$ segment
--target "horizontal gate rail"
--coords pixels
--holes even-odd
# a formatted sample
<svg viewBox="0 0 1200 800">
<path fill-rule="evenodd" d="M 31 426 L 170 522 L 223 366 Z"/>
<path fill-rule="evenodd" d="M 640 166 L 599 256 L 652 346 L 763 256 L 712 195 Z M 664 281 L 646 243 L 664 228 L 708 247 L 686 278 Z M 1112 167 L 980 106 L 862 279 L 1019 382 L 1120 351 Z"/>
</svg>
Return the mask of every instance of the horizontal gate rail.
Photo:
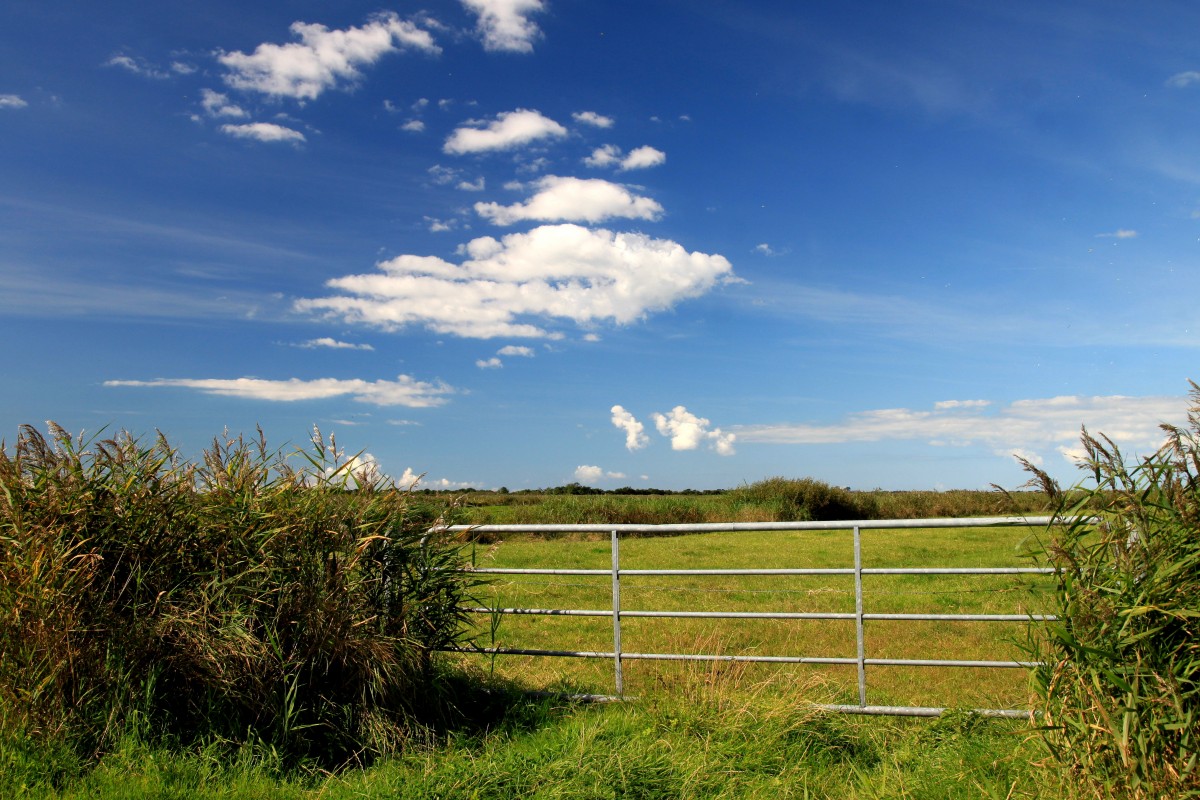
<svg viewBox="0 0 1200 800">
<path fill-rule="evenodd" d="M 928 707 L 868 705 L 866 694 L 866 667 L 882 666 L 953 668 L 1025 669 L 1040 666 L 1040 662 L 1013 660 L 982 660 L 867 658 L 862 623 L 869 621 L 999 622 L 1008 623 L 1055 621 L 1056 616 L 1043 614 L 868 613 L 864 609 L 863 576 L 906 575 L 1050 575 L 1056 571 L 1049 567 L 863 567 L 860 532 L 864 530 L 1014 526 L 1046 526 L 1063 520 L 1047 516 L 895 520 L 673 524 L 571 524 L 450 526 L 441 530 L 484 533 L 608 533 L 611 537 L 612 569 L 496 568 L 467 567 L 463 572 L 484 575 L 527 575 L 604 576 L 612 581 L 612 608 L 606 609 L 498 608 L 477 607 L 464 610 L 475 614 L 612 618 L 614 650 L 606 652 L 493 647 L 458 648 L 456 652 L 487 654 L 613 660 L 617 698 L 623 695 L 622 661 L 637 660 L 731 662 L 857 666 L 859 699 L 858 705 L 821 705 L 826 709 L 839 712 L 907 716 L 935 716 L 945 709 Z M 654 534 L 796 530 L 853 531 L 854 567 L 836 568 L 746 569 L 622 569 L 619 556 L 620 534 Z M 767 620 L 836 620 L 856 622 L 856 657 L 731 654 L 628 653 L 621 646 L 621 620 L 630 618 L 685 618 Z M 855 612 L 783 612 L 624 610 L 620 603 L 620 579 L 641 576 L 854 576 Z M 1011 709 L 976 709 L 981 714 L 1002 717 L 1028 717 L 1032 711 Z"/>
</svg>

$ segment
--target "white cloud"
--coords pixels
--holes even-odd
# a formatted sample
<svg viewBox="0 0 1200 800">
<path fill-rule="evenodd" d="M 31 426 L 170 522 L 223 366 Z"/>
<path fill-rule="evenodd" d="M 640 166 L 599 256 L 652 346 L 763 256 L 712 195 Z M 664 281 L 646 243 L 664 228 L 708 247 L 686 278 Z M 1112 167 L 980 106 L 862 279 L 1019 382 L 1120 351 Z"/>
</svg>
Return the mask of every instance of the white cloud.
<svg viewBox="0 0 1200 800">
<path fill-rule="evenodd" d="M 336 340 L 330 337 L 322 337 L 315 339 L 309 340 L 299 345 L 301 347 L 307 349 L 325 348 L 334 349 L 342 349 L 368 351 L 374 351 L 373 345 L 367 344 L 355 344 Z"/>
<path fill-rule="evenodd" d="M 493 357 L 485 360 L 481 359 L 476 361 L 476 367 L 483 369 L 498 369 L 503 367 L 503 363 L 501 359 L 497 357 Z"/>
<path fill-rule="evenodd" d="M 462 0 L 463 5 L 478 16 L 477 30 L 483 39 L 485 50 L 531 53 L 533 41 L 540 36 L 540 31 L 536 24 L 528 19 L 528 15 L 543 10 L 543 0 Z"/>
<path fill-rule="evenodd" d="M 606 479 L 621 479 L 626 477 L 624 473 L 616 472 L 607 472 L 598 466 L 588 465 L 580 465 L 575 470 L 574 477 L 578 482 L 586 484 L 594 484 Z"/>
<path fill-rule="evenodd" d="M 464 180 L 459 182 L 456 187 L 458 190 L 465 191 L 479 192 L 484 190 L 486 185 L 484 176 L 480 176 L 474 181 L 468 181 Z"/>
<path fill-rule="evenodd" d="M 591 167 L 602 168 L 615 166 L 621 171 L 627 171 L 652 167 L 665 163 L 666 153 L 650 146 L 644 146 L 636 148 L 623 157 L 620 148 L 615 145 L 607 144 L 595 149 L 590 156 L 583 158 L 584 164 Z"/>
<path fill-rule="evenodd" d="M 423 218 L 429 225 L 428 231 L 433 232 L 445 232 L 453 230 L 457 227 L 458 220 L 454 219 L 446 220 L 441 220 L 427 216 Z"/>
<path fill-rule="evenodd" d="M 767 256 L 772 256 L 776 254 L 776 251 L 771 248 L 769 244 L 761 243 L 753 248 L 755 252 L 757 252 Z"/>
<path fill-rule="evenodd" d="M 946 410 L 966 408 L 970 409 L 983 408 L 990 406 L 992 402 L 985 400 L 948 400 L 935 402 L 934 406 L 935 410 Z"/>
<path fill-rule="evenodd" d="M 244 109 L 230 102 L 228 97 L 224 94 L 205 88 L 202 92 L 202 105 L 206 113 L 211 117 L 245 118 L 249 115 Z"/>
<path fill-rule="evenodd" d="M 647 168 L 660 165 L 666 161 L 666 156 L 664 152 L 650 146 L 642 146 L 631 151 L 621 162 L 620 169 L 624 171 Z"/>
<path fill-rule="evenodd" d="M 497 203 L 477 203 L 474 208 L 478 214 L 496 224 L 502 226 L 525 220 L 552 221 L 562 220 L 600 222 L 614 217 L 653 220 L 659 219 L 663 212 L 662 206 L 652 199 L 634 194 L 620 185 L 599 179 L 585 179 L 552 176 L 542 177 L 534 184 L 540 191 L 523 203 L 503 207 Z"/>
<path fill-rule="evenodd" d="M 446 185 L 459 179 L 461 172 L 453 168 L 447 167 L 440 165 L 434 165 L 427 170 L 431 180 L 436 184 L 441 185 Z"/>
<path fill-rule="evenodd" d="M 611 128 L 614 124 L 614 120 L 610 117 L 605 116 L 593 111 L 585 111 L 583 112 L 577 112 L 572 114 L 573 119 L 581 124 L 585 124 L 604 129 Z"/>
<path fill-rule="evenodd" d="M 566 128 L 535 110 L 519 109 L 498 114 L 496 119 L 482 127 L 477 127 L 481 122 L 466 123 L 473 127 L 461 127 L 455 130 L 445 142 L 443 149 L 448 154 L 462 154 L 511 149 L 543 139 L 564 137 L 568 134 Z"/>
<path fill-rule="evenodd" d="M 140 76 L 160 80 L 170 79 L 171 74 L 151 64 L 144 59 L 121 54 L 111 57 L 104 65 L 118 67 Z"/>
<path fill-rule="evenodd" d="M 945 401 L 935 404 L 933 410 L 885 409 L 858 412 L 832 424 L 794 424 L 739 426 L 737 432 L 742 441 L 793 444 L 825 444 L 903 440 L 923 440 L 936 445 L 984 445 L 999 454 L 1021 453 L 1037 464 L 1043 451 L 1077 454 L 1080 431 L 1085 425 L 1092 433 L 1103 433 L 1122 447 L 1147 452 L 1157 448 L 1164 438 L 1159 426 L 1163 422 L 1182 424 L 1186 418 L 1186 397 L 1064 396 L 1051 398 L 1022 400 L 997 408 L 985 401 Z"/>
<path fill-rule="evenodd" d="M 300 132 L 290 128 L 272 123 L 265 123 L 259 122 L 246 124 L 226 124 L 221 127 L 222 132 L 237 138 L 249 138 L 264 142 L 306 142 L 305 136 Z"/>
<path fill-rule="evenodd" d="M 283 380 L 270 380 L 248 377 L 233 379 L 158 379 L 146 381 L 130 380 L 106 380 L 104 386 L 116 387 L 187 388 L 213 395 L 249 399 L 289 402 L 348 396 L 355 401 L 382 406 L 433 407 L 446 404 L 446 396 L 455 392 L 453 388 L 439 381 L 430 383 L 416 380 L 406 375 L 399 375 L 395 381 L 327 378 L 310 380 L 293 379 Z"/>
<path fill-rule="evenodd" d="M 1175 74 L 1166 81 L 1166 85 L 1176 88 L 1183 88 L 1195 84 L 1200 83 L 1200 71 L 1186 71 Z"/>
<path fill-rule="evenodd" d="M 190 75 L 197 72 L 197 67 L 191 64 L 174 60 L 171 65 L 171 70 L 177 74 L 184 75 Z"/>
<path fill-rule="evenodd" d="M 402 255 L 378 264 L 379 272 L 332 279 L 326 285 L 344 294 L 296 301 L 298 311 L 320 312 L 348 321 L 395 331 L 408 325 L 423 325 L 436 332 L 474 338 L 554 336 L 531 320 L 566 320 L 585 326 L 604 320 L 628 325 L 651 312 L 669 308 L 682 300 L 702 295 L 733 276 L 731 264 L 722 256 L 688 251 L 674 241 L 651 238 L 641 234 L 591 230 L 572 224 L 540 226 L 528 232 L 474 239 L 462 248 L 468 258 L 458 265 L 433 256 Z"/>
<path fill-rule="evenodd" d="M 1117 231 L 1097 234 L 1095 238 L 1111 238 L 1124 239 L 1135 238 L 1138 234 L 1136 230 L 1124 229 L 1118 229 Z"/>
<path fill-rule="evenodd" d="M 0 109 L 5 108 L 21 108 L 25 107 L 29 104 L 18 95 L 12 94 L 0 94 Z"/>
<path fill-rule="evenodd" d="M 401 124 L 400 129 L 404 131 L 417 133 L 425 131 L 426 126 L 424 122 L 416 119 L 406 121 L 402 126 Z"/>
<path fill-rule="evenodd" d="M 613 425 L 624 432 L 626 437 L 626 448 L 630 451 L 635 451 L 644 448 L 649 442 L 649 438 L 644 431 L 644 425 L 629 412 L 620 405 L 614 405 L 611 409 L 611 420 Z"/>
<path fill-rule="evenodd" d="M 326 90 L 342 84 L 355 82 L 361 78 L 360 67 L 371 65 L 388 53 L 410 48 L 432 53 L 440 52 L 429 33 L 387 11 L 377 16 L 364 26 L 332 31 L 323 25 L 296 21 L 289 29 L 301 41 L 282 45 L 263 43 L 251 54 L 219 52 L 218 59 L 229 71 L 225 78 L 227 84 L 236 89 L 301 100 L 313 100 Z"/>
<path fill-rule="evenodd" d="M 502 356 L 511 357 L 521 357 L 532 358 L 535 356 L 534 351 L 530 347 L 514 345 L 509 345 L 500 349 L 497 354 Z"/>
<path fill-rule="evenodd" d="M 676 406 L 667 414 L 655 413 L 651 415 L 660 434 L 671 439 L 672 450 L 692 450 L 707 442 L 718 454 L 727 456 L 735 454 L 734 445 L 737 435 L 724 433 L 718 428 L 710 428 L 710 420 L 693 415 L 683 406 Z"/>
<path fill-rule="evenodd" d="M 593 167 L 602 168 L 611 166 L 620 162 L 621 150 L 616 145 L 608 144 L 595 149 L 592 154 L 584 159 L 585 165 Z"/>
</svg>

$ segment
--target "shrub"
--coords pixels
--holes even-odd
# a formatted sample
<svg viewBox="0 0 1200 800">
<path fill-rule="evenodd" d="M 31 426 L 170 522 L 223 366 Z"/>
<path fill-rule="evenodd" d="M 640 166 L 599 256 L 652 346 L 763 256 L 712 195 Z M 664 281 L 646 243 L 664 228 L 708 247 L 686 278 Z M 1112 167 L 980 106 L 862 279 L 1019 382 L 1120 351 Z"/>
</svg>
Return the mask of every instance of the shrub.
<svg viewBox="0 0 1200 800">
<path fill-rule="evenodd" d="M 1200 796 L 1200 544 L 1200 387 L 1192 383 L 1193 405 L 1186 430 L 1164 425 L 1168 440 L 1160 451 L 1131 465 L 1108 438 L 1082 435 L 1094 484 L 1064 494 L 1045 473 L 1026 463 L 1044 489 L 1058 499 L 1057 525 L 1051 527 L 1040 555 L 1057 570 L 1056 622 L 1047 624 L 1029 644 L 1033 657 L 1045 663 L 1032 674 L 1045 725 L 1044 739 L 1054 757 L 1093 795 L 1142 798 Z"/>
<path fill-rule="evenodd" d="M 427 533 L 434 515 L 352 459 L 346 460 L 317 431 L 303 470 L 270 453 L 260 432 L 258 440 L 222 437 L 195 464 L 184 462 L 161 436 L 149 446 L 128 435 L 84 444 L 52 424 L 50 441 L 30 426 L 21 429 L 13 455 L 0 445 L 0 703 L 5 710 L 4 728 L 37 740 L 65 739 L 88 752 L 102 751 L 127 733 L 188 738 L 258 739 L 286 753 L 338 759 L 396 748 L 428 705 L 437 649 L 460 641 L 465 630 L 462 606 L 470 587 L 453 569 L 460 563 L 456 543 Z"/>
<path fill-rule="evenodd" d="M 811 478 L 795 479 L 773 477 L 740 487 L 730 493 L 737 504 L 765 506 L 770 509 L 777 521 L 816 521 L 869 519 L 876 515 L 875 500 L 871 495 L 854 493 Z"/>
</svg>

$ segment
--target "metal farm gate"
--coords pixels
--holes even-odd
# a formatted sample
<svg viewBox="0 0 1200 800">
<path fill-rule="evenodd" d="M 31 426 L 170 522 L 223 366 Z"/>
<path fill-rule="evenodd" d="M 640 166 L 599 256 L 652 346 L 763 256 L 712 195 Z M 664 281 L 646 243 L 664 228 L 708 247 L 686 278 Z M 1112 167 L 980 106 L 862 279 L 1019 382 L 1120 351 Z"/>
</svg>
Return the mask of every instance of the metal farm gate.
<svg viewBox="0 0 1200 800">
<path fill-rule="evenodd" d="M 613 660 L 615 697 L 624 696 L 623 661 L 654 660 L 852 665 L 857 667 L 858 705 L 822 705 L 828 710 L 859 714 L 905 716 L 937 716 L 945 709 L 932 707 L 869 705 L 867 698 L 867 673 L 870 666 L 1019 669 L 1037 666 L 1036 661 L 868 658 L 864 638 L 864 622 L 875 620 L 927 621 L 1028 622 L 1054 620 L 1053 616 L 1034 614 L 873 613 L 864 607 L 863 577 L 879 575 L 976 575 L 1053 574 L 1053 567 L 868 567 L 862 563 L 861 531 L 866 529 L 967 528 L 1002 526 L 1048 526 L 1053 517 L 990 517 L 942 519 L 680 524 L 477 525 L 450 526 L 447 530 L 464 532 L 561 534 L 576 533 L 608 533 L 611 538 L 611 569 L 557 569 L 471 568 L 473 574 L 611 576 L 612 604 L 608 609 L 474 608 L 469 610 L 483 614 L 612 617 L 612 650 L 607 652 L 508 648 L 482 648 L 463 652 Z M 753 569 L 623 569 L 620 560 L 620 534 L 654 535 L 715 532 L 841 530 L 853 532 L 853 563 L 842 568 Z M 651 653 L 623 651 L 621 640 L 622 618 L 664 618 L 766 619 L 783 620 L 854 620 L 856 633 L 856 657 L 823 656 Z M 854 613 L 627 610 L 621 606 L 621 578 L 627 576 L 702 576 L 763 576 L 830 575 L 853 576 L 855 603 Z M 979 713 L 1000 717 L 1028 717 L 1031 711 L 1014 709 L 978 709 Z"/>
</svg>

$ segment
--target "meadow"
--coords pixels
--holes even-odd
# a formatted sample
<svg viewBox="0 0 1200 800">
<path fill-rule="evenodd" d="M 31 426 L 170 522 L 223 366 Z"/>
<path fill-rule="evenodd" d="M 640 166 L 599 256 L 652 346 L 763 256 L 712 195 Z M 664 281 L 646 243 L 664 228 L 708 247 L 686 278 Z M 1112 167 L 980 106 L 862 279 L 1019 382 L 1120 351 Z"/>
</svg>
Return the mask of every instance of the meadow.
<svg viewBox="0 0 1200 800">
<path fill-rule="evenodd" d="M 809 479 L 773 478 L 723 493 L 597 494 L 574 485 L 540 493 L 474 492 L 460 499 L 397 489 L 377 474 L 353 472 L 355 462 L 317 432 L 308 451 L 272 452 L 263 438 L 219 437 L 197 463 L 189 462 L 160 437 L 149 444 L 127 435 L 85 443 L 52 426 L 49 437 L 24 427 L 13 451 L 0 446 L 0 797 L 754 798 L 1185 797 L 1197 794 L 1197 500 L 1200 451 L 1193 431 L 1174 431 L 1173 447 L 1129 468 L 1105 439 L 1084 439 L 1096 467 L 1097 486 L 1063 490 L 1031 466 L 1039 491 L 938 493 L 853 492 Z M 857 702 L 854 666 L 626 661 L 624 702 L 580 703 L 573 695 L 612 693 L 612 661 L 494 656 L 488 647 L 610 650 L 611 619 L 499 615 L 499 606 L 609 609 L 608 577 L 480 574 L 478 567 L 610 568 L 610 541 L 591 535 L 538 536 L 447 530 L 448 523 L 707 522 L 1039 514 L 1049 509 L 1061 524 L 1050 527 L 863 530 L 864 567 L 1054 565 L 1055 576 L 864 576 L 865 612 L 1054 613 L 1059 623 L 866 621 L 868 658 L 1041 659 L 1045 668 L 1008 670 L 868 666 L 868 703 L 947 707 L 936 719 L 894 719 L 830 713 L 818 705 Z M 622 579 L 622 609 L 853 612 L 852 576 L 629 576 Z M 853 621 L 629 618 L 623 622 L 623 651 L 853 657 Z M 852 563 L 851 539 L 845 530 L 724 532 L 622 539 L 622 568 L 846 567 Z M 975 707 L 1037 709 L 1037 721 L 982 718 Z"/>
</svg>

